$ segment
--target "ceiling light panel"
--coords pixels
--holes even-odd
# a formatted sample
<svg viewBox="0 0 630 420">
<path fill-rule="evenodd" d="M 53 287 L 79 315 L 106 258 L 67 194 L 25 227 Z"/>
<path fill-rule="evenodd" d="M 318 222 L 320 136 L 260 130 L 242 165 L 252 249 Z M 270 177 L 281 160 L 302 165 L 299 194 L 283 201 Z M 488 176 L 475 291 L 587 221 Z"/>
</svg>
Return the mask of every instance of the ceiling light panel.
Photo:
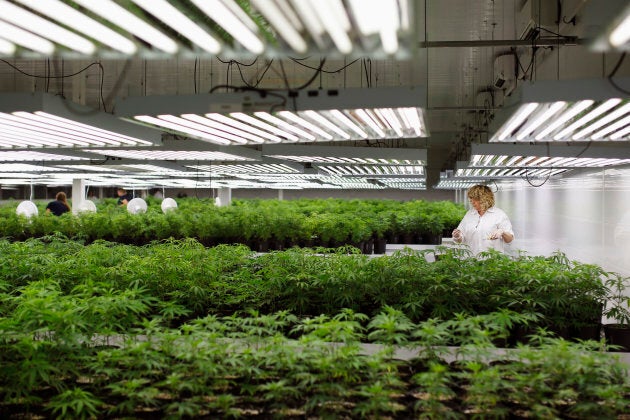
<svg viewBox="0 0 630 420">
<path fill-rule="evenodd" d="M 80 160 L 87 161 L 90 159 L 81 157 L 75 156 L 46 153 L 34 151 L 0 151 L 0 163 L 9 162 L 27 162 L 31 161 L 34 162 L 57 161 L 69 161 Z"/>
<path fill-rule="evenodd" d="M 122 150 L 118 149 L 114 150 L 100 149 L 90 149 L 88 152 L 103 155 L 113 157 L 142 160 L 155 160 L 178 161 L 232 161 L 253 160 L 243 156 L 217 151 L 199 151 L 145 150 L 136 150 L 128 149 Z"/>
<path fill-rule="evenodd" d="M 407 88 L 385 88 L 355 89 L 303 92 L 291 97 L 279 93 L 269 94 L 262 92 L 215 93 L 207 95 L 170 95 L 126 98 L 117 105 L 117 114 L 128 121 L 176 134 L 201 140 L 218 145 L 248 145 L 290 143 L 303 143 L 377 139 L 394 139 L 428 137 L 428 132 L 422 107 L 425 96 L 422 87 Z"/>
<path fill-rule="evenodd" d="M 282 164 L 219 164 L 215 165 L 202 165 L 188 166 L 192 169 L 204 171 L 211 173 L 234 174 L 246 174 L 254 176 L 257 174 L 282 174 L 282 176 L 299 173 L 296 169 L 290 166 Z"/>
<path fill-rule="evenodd" d="M 457 178 L 440 178 L 439 182 L 433 186 L 433 189 L 454 190 L 467 189 L 475 185 L 485 183 L 481 180 L 469 180 Z"/>
<path fill-rule="evenodd" d="M 318 166 L 318 167 L 323 173 L 331 175 L 342 176 L 409 176 L 413 175 L 420 176 L 424 176 L 424 166 L 380 166 L 358 165 Z"/>
<path fill-rule="evenodd" d="M 555 177 L 574 169 L 593 168 L 599 168 L 630 164 L 630 149 L 606 145 L 585 147 L 581 146 L 562 146 L 499 144 L 472 144 L 470 162 L 457 162 L 453 178 L 457 179 L 480 180 L 490 180 L 520 178 L 527 179 Z"/>
<path fill-rule="evenodd" d="M 176 55 L 187 57 L 222 54 L 234 56 L 262 56 L 276 57 L 280 54 L 318 54 L 330 57 L 355 56 L 410 58 L 416 49 L 412 6 L 416 3 L 409 0 L 253 0 L 247 2 L 232 0 L 20 0 L 0 0 L 0 7 L 3 12 L 0 27 L 6 46 L 0 48 L 0 54 L 7 56 L 32 56 L 36 54 L 48 56 L 125 58 L 131 56 L 140 56 L 144 58 L 164 58 Z"/>
<path fill-rule="evenodd" d="M 0 149 L 55 148 L 64 148 L 114 147 L 125 146 L 142 147 L 161 143 L 161 135 L 152 130 L 122 121 L 112 115 L 73 103 L 60 97 L 44 93 L 0 93 Z"/>
<path fill-rule="evenodd" d="M 317 145 L 266 145 L 262 147 L 262 156 L 303 163 L 310 163 L 325 164 L 329 166 L 338 165 L 363 165 L 368 164 L 394 166 L 425 166 L 427 161 L 427 149 L 405 148 L 368 147 L 323 146 Z"/>
<path fill-rule="evenodd" d="M 617 89 L 606 79 L 598 80 L 562 81 L 542 81 L 523 86 L 514 99 L 505 109 L 497 113 L 498 121 L 491 129 L 493 135 L 488 142 L 547 142 L 626 141 L 630 140 L 630 98 L 627 93 Z M 622 79 L 614 83 L 619 86 L 630 87 L 630 80 Z"/>
</svg>

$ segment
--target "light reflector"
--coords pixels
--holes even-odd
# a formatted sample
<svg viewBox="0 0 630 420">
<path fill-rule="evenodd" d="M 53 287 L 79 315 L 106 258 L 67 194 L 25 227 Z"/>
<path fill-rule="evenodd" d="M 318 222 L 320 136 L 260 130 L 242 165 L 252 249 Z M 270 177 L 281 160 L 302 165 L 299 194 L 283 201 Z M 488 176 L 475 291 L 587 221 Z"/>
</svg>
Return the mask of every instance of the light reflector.
<svg viewBox="0 0 630 420">
<path fill-rule="evenodd" d="M 522 87 L 514 96 L 515 100 L 503 110 L 497 113 L 499 123 L 491 127 L 492 135 L 489 142 L 562 142 L 585 141 L 629 141 L 630 137 L 627 130 L 630 126 L 630 96 L 625 92 L 618 90 L 605 79 L 593 80 L 563 81 L 543 81 Z M 630 86 L 630 80 L 622 79 L 615 83 L 621 86 Z"/>
<path fill-rule="evenodd" d="M 127 98 L 117 105 L 117 113 L 127 120 L 176 134 L 224 145 L 362 140 L 370 138 L 389 139 L 428 137 L 422 106 L 424 87 L 409 88 L 383 88 L 335 90 L 313 96 L 304 94 L 279 101 L 280 94 L 264 95 L 258 92 L 217 93 L 209 95 L 189 95 Z M 297 112 L 286 109 L 282 104 L 290 104 Z"/>
<path fill-rule="evenodd" d="M 233 56 L 261 56 L 276 57 L 280 55 L 309 53 L 336 58 L 347 56 L 382 58 L 386 57 L 411 58 L 416 48 L 415 29 L 411 19 L 413 2 L 409 0 L 367 0 L 359 1 L 325 0 L 252 0 L 248 2 L 233 0 L 133 0 L 127 3 L 111 0 L 2 0 L 0 7 L 3 11 L 2 33 L 4 39 L 23 46 L 25 56 L 34 52 L 47 56 L 105 56 L 109 58 L 120 58 L 136 55 L 152 58 L 163 58 L 178 54 L 190 57 L 223 53 Z M 0 54 L 11 55 L 22 51 L 5 45 Z M 167 33 L 181 33 L 181 39 L 176 39 Z"/>
</svg>

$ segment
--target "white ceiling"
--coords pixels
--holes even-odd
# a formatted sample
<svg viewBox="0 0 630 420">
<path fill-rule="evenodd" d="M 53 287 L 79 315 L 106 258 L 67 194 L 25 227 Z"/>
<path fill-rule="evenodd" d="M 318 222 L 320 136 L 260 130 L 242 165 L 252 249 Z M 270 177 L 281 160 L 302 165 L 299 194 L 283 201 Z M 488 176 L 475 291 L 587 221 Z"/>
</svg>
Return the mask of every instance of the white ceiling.
<svg viewBox="0 0 630 420">
<path fill-rule="evenodd" d="M 587 0 L 418 0 L 414 2 L 418 45 L 411 60 L 355 58 L 325 60 L 323 70 L 308 88 L 315 89 L 362 87 L 360 88 L 425 85 L 426 90 L 428 138 L 390 141 L 366 141 L 337 144 L 345 146 L 372 146 L 406 148 L 426 148 L 428 152 L 428 186 L 435 184 L 441 170 L 454 168 L 456 160 L 467 160 L 468 144 L 488 141 L 488 122 L 493 112 L 503 104 L 504 96 L 514 85 L 507 81 L 508 90 L 493 87 L 500 71 L 508 72 L 503 77 L 513 79 L 513 68 L 519 66 L 518 84 L 526 80 L 600 78 L 610 73 L 619 57 L 618 53 L 594 53 L 580 43 L 584 36 Z M 210 58 L 206 56 L 201 58 L 91 60 L 7 58 L 0 63 L 0 92 L 48 92 L 91 107 L 116 113 L 116 101 L 129 96 L 176 94 L 207 94 L 212 90 L 226 92 L 222 85 L 240 86 L 257 84 L 258 88 L 294 88 L 310 80 L 323 57 L 318 56 L 273 58 L 244 58 L 234 62 L 220 56 Z M 532 44 L 519 38 L 532 3 L 539 3 L 543 8 L 561 6 L 560 13 L 554 10 L 553 23 L 544 17 L 533 16 L 545 28 L 536 42 L 536 56 L 532 59 Z M 630 75 L 630 59 L 621 66 L 616 75 Z M 569 36 L 578 38 L 576 43 L 568 40 Z M 516 55 L 521 65 L 513 61 Z"/>
</svg>

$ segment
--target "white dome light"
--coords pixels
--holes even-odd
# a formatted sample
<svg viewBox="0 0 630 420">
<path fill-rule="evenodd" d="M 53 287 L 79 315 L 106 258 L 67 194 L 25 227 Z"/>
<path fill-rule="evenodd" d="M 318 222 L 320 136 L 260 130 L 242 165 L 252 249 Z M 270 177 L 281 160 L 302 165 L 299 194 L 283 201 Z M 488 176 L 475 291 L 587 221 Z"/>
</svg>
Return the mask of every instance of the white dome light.
<svg viewBox="0 0 630 420">
<path fill-rule="evenodd" d="M 38 210 L 36 205 L 31 201 L 26 200 L 28 201 L 23 201 L 17 206 L 16 211 L 17 214 L 29 218 L 33 216 L 37 216 L 38 214 Z"/>
<path fill-rule="evenodd" d="M 165 213 L 177 209 L 178 206 L 176 201 L 172 198 L 166 198 L 162 201 L 161 206 L 161 208 L 164 214 Z"/>
<path fill-rule="evenodd" d="M 140 198 L 134 198 L 128 202 L 127 205 L 127 209 L 129 213 L 134 214 L 145 213 L 147 209 L 147 205 L 144 199 Z"/>
</svg>

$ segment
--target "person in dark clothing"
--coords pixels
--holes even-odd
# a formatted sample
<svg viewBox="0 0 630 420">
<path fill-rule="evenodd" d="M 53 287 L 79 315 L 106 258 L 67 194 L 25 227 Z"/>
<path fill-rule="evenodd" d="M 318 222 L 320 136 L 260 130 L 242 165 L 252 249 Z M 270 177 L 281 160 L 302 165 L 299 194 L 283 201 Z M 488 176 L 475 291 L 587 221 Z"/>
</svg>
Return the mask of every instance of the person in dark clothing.
<svg viewBox="0 0 630 420">
<path fill-rule="evenodd" d="M 119 206 L 126 206 L 129 201 L 133 199 L 133 194 L 129 193 L 123 188 L 118 188 L 117 191 L 118 198 L 118 202 L 117 202 Z"/>
<path fill-rule="evenodd" d="M 62 192 L 58 192 L 55 197 L 55 201 L 51 201 L 46 208 L 46 212 L 54 214 L 55 216 L 59 216 L 67 212 L 71 211 L 71 208 L 67 201 L 66 193 Z"/>
</svg>

